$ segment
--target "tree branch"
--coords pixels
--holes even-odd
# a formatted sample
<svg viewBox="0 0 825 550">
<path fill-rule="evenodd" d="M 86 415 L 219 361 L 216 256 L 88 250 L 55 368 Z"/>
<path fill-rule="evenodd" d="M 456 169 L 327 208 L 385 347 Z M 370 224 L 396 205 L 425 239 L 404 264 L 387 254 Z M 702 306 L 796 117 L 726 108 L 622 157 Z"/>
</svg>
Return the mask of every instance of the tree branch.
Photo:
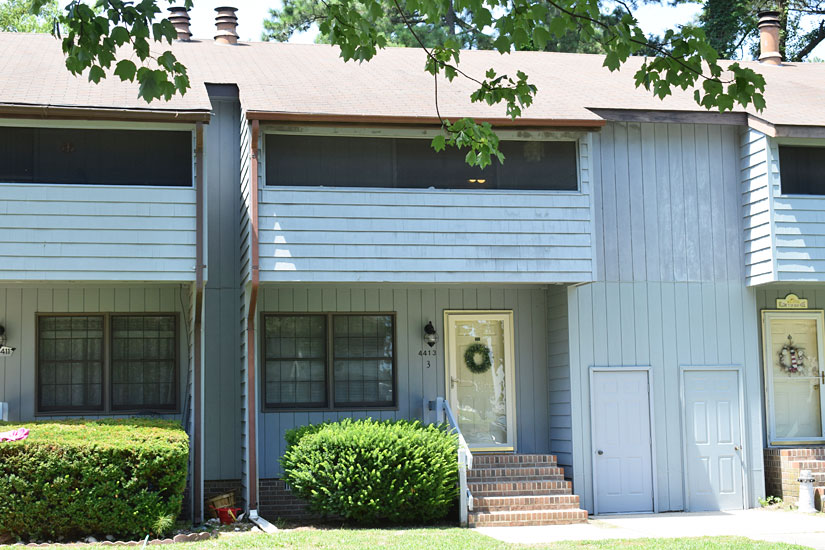
<svg viewBox="0 0 825 550">
<path fill-rule="evenodd" d="M 809 40 L 807 44 L 804 47 L 794 54 L 791 61 L 796 62 L 800 62 L 825 39 L 825 21 L 821 21 L 819 28 L 806 36 Z"/>
</svg>

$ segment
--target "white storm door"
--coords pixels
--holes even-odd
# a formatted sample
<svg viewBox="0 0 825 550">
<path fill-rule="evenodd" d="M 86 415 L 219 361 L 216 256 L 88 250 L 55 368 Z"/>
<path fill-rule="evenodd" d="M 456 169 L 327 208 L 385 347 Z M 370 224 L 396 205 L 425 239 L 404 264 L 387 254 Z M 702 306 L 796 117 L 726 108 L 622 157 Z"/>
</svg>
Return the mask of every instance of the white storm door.
<svg viewBox="0 0 825 550">
<path fill-rule="evenodd" d="M 649 374 L 647 370 L 615 369 L 591 370 L 591 411 L 595 509 L 597 514 L 609 513 L 650 512 L 654 511 L 651 427 L 650 419 Z"/>
<path fill-rule="evenodd" d="M 462 433 L 470 449 L 478 451 L 514 451 L 516 438 L 514 380 L 513 322 L 512 311 L 445 311 L 446 340 L 445 346 L 448 398 Z M 490 365 L 482 372 L 474 372 L 467 366 L 465 353 L 472 344 L 482 344 L 489 352 Z"/>
<path fill-rule="evenodd" d="M 742 509 L 744 505 L 743 480 L 743 442 L 741 424 L 739 370 L 687 370 L 683 371 L 684 412 L 687 501 L 688 512 Z"/>
</svg>

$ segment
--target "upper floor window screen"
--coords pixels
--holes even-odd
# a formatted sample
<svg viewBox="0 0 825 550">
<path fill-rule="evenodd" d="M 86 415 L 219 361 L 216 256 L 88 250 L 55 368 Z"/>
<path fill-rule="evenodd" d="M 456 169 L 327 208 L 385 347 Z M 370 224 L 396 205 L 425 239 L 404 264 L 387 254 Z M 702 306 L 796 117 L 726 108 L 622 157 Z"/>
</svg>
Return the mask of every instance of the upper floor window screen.
<svg viewBox="0 0 825 550">
<path fill-rule="evenodd" d="M 464 159 L 467 152 L 451 148 L 437 153 L 431 148 L 429 139 L 310 136 L 271 134 L 266 136 L 266 185 L 281 186 L 376 187 L 391 188 L 494 189 L 574 191 L 578 189 L 576 143 L 572 141 L 500 141 L 500 148 L 506 158 L 502 165 L 496 160 L 484 170 L 467 165 Z"/>
<path fill-rule="evenodd" d="M 105 185 L 192 186 L 192 155 L 191 132 L 183 131 L 67 129 L 0 127 L 0 183 L 96 184 Z"/>
<path fill-rule="evenodd" d="M 825 195 L 825 147 L 785 146 L 779 146 L 781 193 L 787 195 L 799 194 L 816 195 Z"/>
</svg>

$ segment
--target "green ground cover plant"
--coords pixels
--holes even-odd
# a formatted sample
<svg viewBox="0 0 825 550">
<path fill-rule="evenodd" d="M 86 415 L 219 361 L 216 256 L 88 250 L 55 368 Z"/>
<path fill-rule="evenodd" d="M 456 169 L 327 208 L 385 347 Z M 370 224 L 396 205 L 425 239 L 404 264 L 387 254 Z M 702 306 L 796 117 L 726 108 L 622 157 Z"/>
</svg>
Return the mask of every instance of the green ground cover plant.
<svg viewBox="0 0 825 550">
<path fill-rule="evenodd" d="M 356 522 L 427 523 L 444 517 L 450 510 L 458 496 L 457 436 L 444 427 L 435 425 L 422 426 L 419 422 L 359 420 L 346 419 L 339 422 L 295 429 L 285 434 L 289 446 L 281 460 L 285 480 L 295 494 L 308 502 L 310 510 L 324 516 L 335 516 Z"/>
<path fill-rule="evenodd" d="M 25 427 L 31 431 L 27 440 L 0 443 L 0 535 L 10 535 L 21 540 L 70 540 L 85 536 L 143 537 L 179 515 L 187 476 L 188 452 L 188 436 L 177 422 L 137 419 L 77 420 L 45 421 L 20 424 L 0 423 L 0 431 Z"/>
</svg>

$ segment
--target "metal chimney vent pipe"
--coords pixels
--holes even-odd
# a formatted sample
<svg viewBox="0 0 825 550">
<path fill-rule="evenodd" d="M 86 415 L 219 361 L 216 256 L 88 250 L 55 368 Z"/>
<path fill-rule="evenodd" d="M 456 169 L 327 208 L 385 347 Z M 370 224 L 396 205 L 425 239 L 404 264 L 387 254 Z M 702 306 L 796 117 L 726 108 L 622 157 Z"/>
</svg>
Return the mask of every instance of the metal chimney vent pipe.
<svg viewBox="0 0 825 550">
<path fill-rule="evenodd" d="M 217 32 L 215 36 L 215 41 L 220 44 L 227 44 L 234 45 L 238 43 L 238 36 L 237 31 L 238 19 L 235 13 L 237 8 L 226 6 L 214 8 L 217 13 L 216 20 L 216 26 Z"/>
<path fill-rule="evenodd" d="M 758 13 L 758 27 L 760 34 L 760 50 L 759 61 L 766 64 L 777 65 L 782 65 L 782 58 L 779 51 L 780 13 L 777 11 L 762 11 Z"/>
<path fill-rule="evenodd" d="M 175 6 L 167 8 L 170 14 L 168 19 L 177 31 L 177 40 L 187 41 L 191 40 L 192 36 L 190 28 L 190 17 L 186 8 L 179 6 Z"/>
</svg>

